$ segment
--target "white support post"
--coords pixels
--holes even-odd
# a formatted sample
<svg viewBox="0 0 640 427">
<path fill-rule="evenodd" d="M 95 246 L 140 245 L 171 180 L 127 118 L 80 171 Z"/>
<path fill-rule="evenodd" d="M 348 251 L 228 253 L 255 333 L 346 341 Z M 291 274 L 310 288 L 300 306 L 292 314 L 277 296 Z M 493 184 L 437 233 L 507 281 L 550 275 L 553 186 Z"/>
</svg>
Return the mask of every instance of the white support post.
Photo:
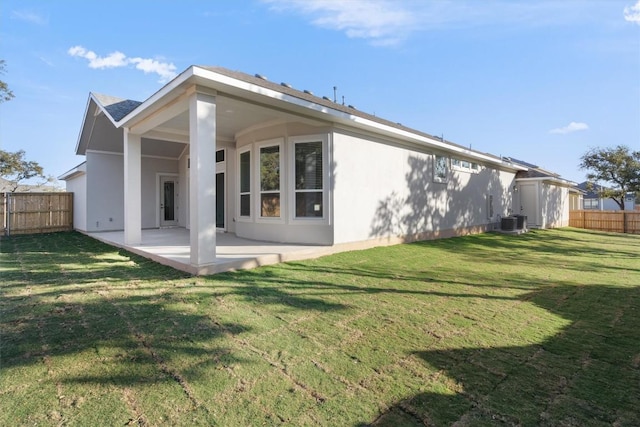
<svg viewBox="0 0 640 427">
<path fill-rule="evenodd" d="M 129 130 L 125 128 L 124 131 L 124 233 L 124 243 L 127 245 L 138 245 L 142 242 L 141 231 L 141 136 L 129 133 Z"/>
<path fill-rule="evenodd" d="M 216 147 L 216 100 L 214 96 L 196 92 L 191 95 L 189 100 L 190 170 L 190 259 L 191 265 L 198 267 L 209 265 L 215 263 L 216 253 L 216 165 L 215 159 Z"/>
</svg>

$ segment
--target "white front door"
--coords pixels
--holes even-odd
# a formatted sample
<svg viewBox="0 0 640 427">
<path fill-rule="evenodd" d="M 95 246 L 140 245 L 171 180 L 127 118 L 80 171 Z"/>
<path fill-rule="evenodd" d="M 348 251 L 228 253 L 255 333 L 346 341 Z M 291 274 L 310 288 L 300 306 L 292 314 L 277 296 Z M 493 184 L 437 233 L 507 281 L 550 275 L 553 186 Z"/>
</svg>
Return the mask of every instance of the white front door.
<svg viewBox="0 0 640 427">
<path fill-rule="evenodd" d="M 160 205 L 159 207 L 160 211 L 160 227 L 178 226 L 178 183 L 176 177 L 166 176 L 160 176 L 160 193 L 159 197 Z"/>
</svg>

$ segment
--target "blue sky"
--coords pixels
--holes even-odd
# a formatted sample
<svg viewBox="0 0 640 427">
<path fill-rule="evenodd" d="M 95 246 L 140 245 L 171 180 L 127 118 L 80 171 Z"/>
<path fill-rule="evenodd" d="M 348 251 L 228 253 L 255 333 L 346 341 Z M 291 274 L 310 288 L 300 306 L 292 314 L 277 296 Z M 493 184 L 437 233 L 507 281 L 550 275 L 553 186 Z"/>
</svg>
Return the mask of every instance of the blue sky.
<svg viewBox="0 0 640 427">
<path fill-rule="evenodd" d="M 143 101 L 189 65 L 217 65 L 251 74 L 259 73 L 276 82 L 288 82 L 295 87 L 333 98 L 333 86 L 337 86 L 338 98 L 359 109 L 484 152 L 522 159 L 560 173 L 563 177 L 580 183 L 586 174 L 578 169 L 579 157 L 590 147 L 624 144 L 640 150 L 640 0 L 388 0 L 294 0 L 68 1 L 3 0 L 0 6 L 0 59 L 6 59 L 7 73 L 1 77 L 17 95 L 14 100 L 0 104 L 0 149 L 12 151 L 24 148 L 29 159 L 38 161 L 49 175 L 58 176 L 84 160 L 73 153 L 90 91 Z"/>
</svg>

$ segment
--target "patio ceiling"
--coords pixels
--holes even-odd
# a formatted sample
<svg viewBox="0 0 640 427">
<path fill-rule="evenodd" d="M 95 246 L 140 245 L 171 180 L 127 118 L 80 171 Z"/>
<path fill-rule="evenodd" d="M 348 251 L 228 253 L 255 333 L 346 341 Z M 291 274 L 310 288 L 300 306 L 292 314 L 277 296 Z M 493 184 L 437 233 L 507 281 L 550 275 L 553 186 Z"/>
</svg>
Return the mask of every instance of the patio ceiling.
<svg viewBox="0 0 640 427">
<path fill-rule="evenodd" d="M 216 98 L 216 128 L 218 141 L 235 141 L 237 133 L 254 127 L 287 120 L 298 121 L 305 120 L 300 117 L 265 106 L 243 101 L 219 94 Z M 183 110 L 142 135 L 142 155 L 178 159 L 189 142 L 189 110 Z M 93 119 L 93 123 L 85 123 L 85 129 L 89 128 L 88 145 L 84 149 L 97 151 L 119 153 L 123 153 L 123 129 L 115 127 L 109 118 L 94 103 L 91 113 L 87 115 L 88 121 Z"/>
</svg>

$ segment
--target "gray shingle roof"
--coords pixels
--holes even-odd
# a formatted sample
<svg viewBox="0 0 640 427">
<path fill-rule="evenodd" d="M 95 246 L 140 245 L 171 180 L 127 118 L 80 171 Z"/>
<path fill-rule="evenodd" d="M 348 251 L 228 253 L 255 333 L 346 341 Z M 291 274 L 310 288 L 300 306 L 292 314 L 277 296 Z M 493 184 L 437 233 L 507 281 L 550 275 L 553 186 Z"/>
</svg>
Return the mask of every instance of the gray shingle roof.
<svg viewBox="0 0 640 427">
<path fill-rule="evenodd" d="M 213 66 L 197 66 L 199 67 L 219 74 L 246 82 L 269 89 L 319 105 L 385 125 L 425 137 L 438 140 L 442 140 L 441 138 L 379 117 L 359 110 L 353 107 L 341 104 L 325 98 L 313 95 L 312 93 L 287 86 L 241 72 L 227 69 L 223 67 Z M 500 161 L 500 158 L 492 154 L 469 149 L 470 148 L 448 141 L 443 141 L 448 144 L 462 149 L 494 158 Z"/>
<path fill-rule="evenodd" d="M 93 93 L 94 98 L 101 104 L 114 121 L 119 121 L 132 111 L 139 106 L 142 102 L 126 99 L 119 98 L 107 95 Z"/>
</svg>

